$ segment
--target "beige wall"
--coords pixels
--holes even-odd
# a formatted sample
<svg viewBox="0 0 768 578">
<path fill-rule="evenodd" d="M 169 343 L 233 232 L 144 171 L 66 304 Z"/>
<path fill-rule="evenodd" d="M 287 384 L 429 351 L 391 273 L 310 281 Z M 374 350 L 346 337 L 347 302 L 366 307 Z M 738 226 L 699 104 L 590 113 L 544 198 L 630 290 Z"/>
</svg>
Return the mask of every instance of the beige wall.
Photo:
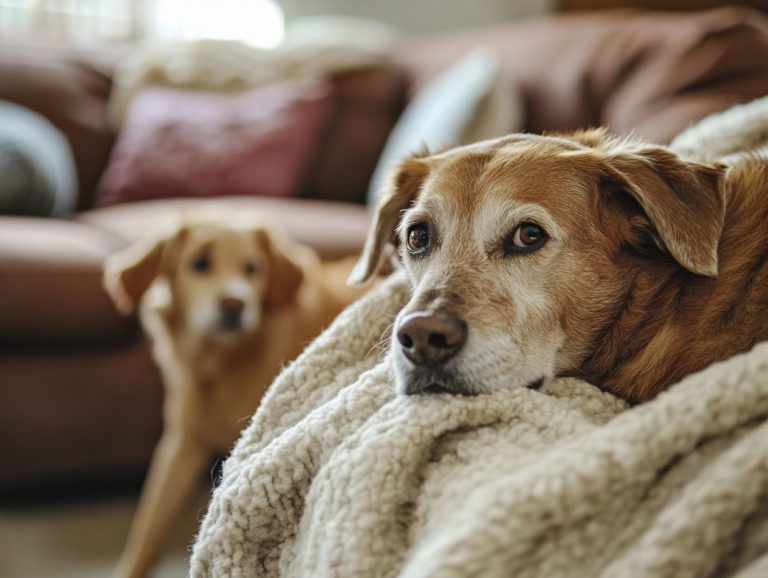
<svg viewBox="0 0 768 578">
<path fill-rule="evenodd" d="M 549 12 L 555 4 L 555 0 L 278 0 L 284 9 L 288 19 L 304 16 L 324 14 L 335 14 L 367 17 L 383 21 L 395 26 L 406 33 L 418 33 L 442 31 L 491 25 L 518 17 L 538 15 Z"/>
</svg>

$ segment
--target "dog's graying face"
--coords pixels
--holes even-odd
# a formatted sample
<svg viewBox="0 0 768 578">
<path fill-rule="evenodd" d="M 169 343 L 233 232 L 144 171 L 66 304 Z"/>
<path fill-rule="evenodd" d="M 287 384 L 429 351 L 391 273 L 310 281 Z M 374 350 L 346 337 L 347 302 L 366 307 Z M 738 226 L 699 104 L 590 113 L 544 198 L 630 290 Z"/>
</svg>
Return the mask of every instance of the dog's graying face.
<svg viewBox="0 0 768 578">
<path fill-rule="evenodd" d="M 626 292 L 626 267 L 681 267 L 702 276 L 717 274 L 717 243 L 724 216 L 719 167 L 685 163 L 664 148 L 609 140 L 598 130 L 569 138 L 516 135 L 435 154 L 407 159 L 394 174 L 379 208 L 366 248 L 351 280 L 362 283 L 374 273 L 386 243 L 395 243 L 412 282 L 412 297 L 396 319 L 391 347 L 398 387 L 404 393 L 448 392 L 471 394 L 502 388 L 534 385 L 551 376 L 576 372 L 586 356 L 593 354 L 603 327 L 616 315 L 616 304 Z"/>
<path fill-rule="evenodd" d="M 303 279 L 303 269 L 287 255 L 283 242 L 276 242 L 276 233 L 265 227 L 239 223 L 237 218 L 187 218 L 187 219 L 150 236 L 124 252 L 114 256 L 107 263 L 105 277 L 106 286 L 122 311 L 131 311 L 156 279 L 162 278 L 163 284 L 154 286 L 167 295 L 166 310 L 183 325 L 186 334 L 225 345 L 257 331 L 265 309 L 278 307 L 291 301 Z"/>
</svg>

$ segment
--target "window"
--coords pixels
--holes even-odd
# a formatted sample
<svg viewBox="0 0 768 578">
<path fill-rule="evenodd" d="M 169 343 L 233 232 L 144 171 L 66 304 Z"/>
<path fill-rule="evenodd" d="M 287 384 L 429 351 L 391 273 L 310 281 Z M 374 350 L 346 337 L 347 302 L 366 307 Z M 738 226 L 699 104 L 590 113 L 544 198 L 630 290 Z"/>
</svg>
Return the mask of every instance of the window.
<svg viewBox="0 0 768 578">
<path fill-rule="evenodd" d="M 281 9 L 275 0 L 15 0 L 0 0 L 0 36 L 41 36 L 84 43 L 107 39 L 132 39 L 141 38 L 188 39 L 209 38 L 239 40 L 261 48 L 270 48 L 278 45 L 284 36 L 284 17 Z"/>
</svg>

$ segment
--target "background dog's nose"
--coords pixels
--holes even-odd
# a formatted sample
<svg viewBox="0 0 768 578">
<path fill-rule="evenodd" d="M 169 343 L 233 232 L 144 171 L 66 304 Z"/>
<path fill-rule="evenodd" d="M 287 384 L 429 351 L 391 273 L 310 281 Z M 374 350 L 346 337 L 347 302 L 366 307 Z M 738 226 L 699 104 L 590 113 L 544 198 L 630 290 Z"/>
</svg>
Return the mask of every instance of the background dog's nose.
<svg viewBox="0 0 768 578">
<path fill-rule="evenodd" d="M 230 315 L 237 315 L 241 313 L 245 305 L 244 301 L 240 299 L 232 297 L 227 297 L 221 299 L 220 303 L 222 311 Z"/>
<path fill-rule="evenodd" d="M 226 327 L 232 328 L 236 328 L 240 325 L 241 318 L 245 305 L 244 301 L 240 299 L 232 297 L 221 298 L 220 302 L 222 322 Z"/>
<path fill-rule="evenodd" d="M 400 320 L 396 333 L 402 351 L 409 360 L 418 365 L 432 365 L 444 363 L 456 354 L 463 346 L 466 340 L 467 332 L 466 324 L 455 315 L 444 311 L 426 312 L 421 311 L 408 314 Z"/>
</svg>

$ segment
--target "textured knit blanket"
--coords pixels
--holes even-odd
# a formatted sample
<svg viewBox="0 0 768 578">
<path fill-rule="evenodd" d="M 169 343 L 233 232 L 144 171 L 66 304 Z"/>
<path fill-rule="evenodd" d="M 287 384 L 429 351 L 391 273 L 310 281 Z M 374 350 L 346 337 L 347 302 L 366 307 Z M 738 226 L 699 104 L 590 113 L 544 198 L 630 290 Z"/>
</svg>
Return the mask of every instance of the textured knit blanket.
<svg viewBox="0 0 768 578">
<path fill-rule="evenodd" d="M 649 403 L 629 409 L 622 402 L 587 383 L 572 379 L 553 379 L 540 390 L 516 389 L 471 397 L 445 395 L 399 396 L 392 386 L 385 341 L 397 310 L 407 301 L 408 285 L 397 275 L 346 311 L 278 378 L 226 463 L 194 548 L 190 576 L 415 577 L 647 577 L 768 577 L 768 343 L 689 377 Z"/>
</svg>

